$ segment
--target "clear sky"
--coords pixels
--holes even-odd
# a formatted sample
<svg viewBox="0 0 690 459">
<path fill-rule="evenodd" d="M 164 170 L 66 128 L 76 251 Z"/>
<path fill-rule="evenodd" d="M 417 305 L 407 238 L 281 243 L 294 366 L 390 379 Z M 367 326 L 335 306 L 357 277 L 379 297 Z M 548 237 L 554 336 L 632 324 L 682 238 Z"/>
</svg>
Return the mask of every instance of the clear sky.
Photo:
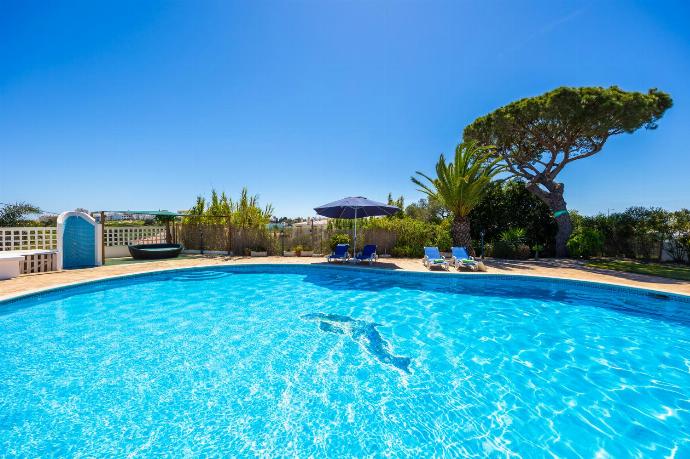
<svg viewBox="0 0 690 459">
<path fill-rule="evenodd" d="M 75 209 L 184 209 L 192 205 L 196 195 L 215 188 L 236 196 L 243 185 L 274 206 L 278 216 L 313 215 L 312 207 L 353 194 L 383 201 L 389 191 L 413 201 L 421 197 L 408 178 L 417 170 L 431 172 L 440 152 L 451 153 L 467 123 L 513 100 L 539 94 L 562 85 L 618 85 L 624 89 L 645 91 L 652 86 L 671 93 L 675 104 L 654 130 L 612 138 L 600 155 L 570 165 L 562 175 L 569 207 L 587 213 L 623 209 L 630 205 L 690 207 L 690 2 L 476 1 L 472 2 L 384 1 L 347 2 L 301 1 L 133 1 L 93 2 L 0 0 L 0 202 L 28 201 L 52 212 Z"/>
</svg>

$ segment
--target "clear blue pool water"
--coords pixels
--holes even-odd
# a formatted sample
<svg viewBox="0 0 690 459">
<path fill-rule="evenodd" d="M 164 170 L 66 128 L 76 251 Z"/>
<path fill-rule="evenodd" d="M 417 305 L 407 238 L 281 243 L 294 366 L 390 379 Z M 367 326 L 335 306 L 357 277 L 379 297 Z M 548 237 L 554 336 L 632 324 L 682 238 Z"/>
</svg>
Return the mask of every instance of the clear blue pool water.
<svg viewBox="0 0 690 459">
<path fill-rule="evenodd" d="M 175 456 L 306 456 L 354 457 L 386 455 L 416 457 L 440 456 L 605 457 L 681 457 L 690 455 L 690 304 L 679 300 L 544 280 L 394 274 L 334 268 L 290 267 L 244 267 L 179 271 L 72 288 L 0 305 L 0 454 L 26 456 L 148 457 L 173 452 Z"/>
</svg>

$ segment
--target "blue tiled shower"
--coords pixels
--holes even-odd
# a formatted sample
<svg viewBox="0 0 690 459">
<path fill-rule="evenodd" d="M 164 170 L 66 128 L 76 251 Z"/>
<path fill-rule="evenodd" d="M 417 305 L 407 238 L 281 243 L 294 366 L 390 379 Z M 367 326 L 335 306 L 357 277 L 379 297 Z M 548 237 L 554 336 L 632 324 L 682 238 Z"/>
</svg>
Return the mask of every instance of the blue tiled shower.
<svg viewBox="0 0 690 459">
<path fill-rule="evenodd" d="M 92 223 L 79 216 L 70 216 L 64 221 L 63 244 L 63 269 L 90 267 L 96 266 L 95 243 L 95 229 Z"/>
</svg>

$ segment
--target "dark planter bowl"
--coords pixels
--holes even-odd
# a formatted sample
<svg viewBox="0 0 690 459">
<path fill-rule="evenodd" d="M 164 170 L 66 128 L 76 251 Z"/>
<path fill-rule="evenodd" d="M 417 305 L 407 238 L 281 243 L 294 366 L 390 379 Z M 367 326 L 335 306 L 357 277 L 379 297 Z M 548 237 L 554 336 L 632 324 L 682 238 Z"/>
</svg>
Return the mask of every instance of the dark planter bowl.
<svg viewBox="0 0 690 459">
<path fill-rule="evenodd" d="M 164 259 L 177 257 L 183 249 L 182 244 L 141 244 L 139 245 L 129 245 L 128 248 L 131 255 L 134 259 Z"/>
</svg>

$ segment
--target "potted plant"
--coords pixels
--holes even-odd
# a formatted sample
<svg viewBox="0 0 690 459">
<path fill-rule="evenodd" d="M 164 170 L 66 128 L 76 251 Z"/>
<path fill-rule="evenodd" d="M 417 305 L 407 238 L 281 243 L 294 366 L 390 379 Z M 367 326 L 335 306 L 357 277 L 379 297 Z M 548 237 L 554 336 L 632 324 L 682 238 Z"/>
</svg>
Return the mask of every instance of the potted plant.
<svg viewBox="0 0 690 459">
<path fill-rule="evenodd" d="M 256 245 L 251 251 L 250 253 L 251 257 L 265 257 L 268 255 L 265 247 L 261 245 Z"/>
<path fill-rule="evenodd" d="M 293 249 L 295 256 L 301 256 L 301 251 L 302 253 L 303 248 L 301 245 L 297 245 L 293 247 Z"/>
<path fill-rule="evenodd" d="M 539 253 L 544 250 L 544 246 L 541 244 L 537 243 L 533 245 L 531 249 L 535 252 L 535 257 L 534 257 L 537 261 L 539 258 Z"/>
</svg>

